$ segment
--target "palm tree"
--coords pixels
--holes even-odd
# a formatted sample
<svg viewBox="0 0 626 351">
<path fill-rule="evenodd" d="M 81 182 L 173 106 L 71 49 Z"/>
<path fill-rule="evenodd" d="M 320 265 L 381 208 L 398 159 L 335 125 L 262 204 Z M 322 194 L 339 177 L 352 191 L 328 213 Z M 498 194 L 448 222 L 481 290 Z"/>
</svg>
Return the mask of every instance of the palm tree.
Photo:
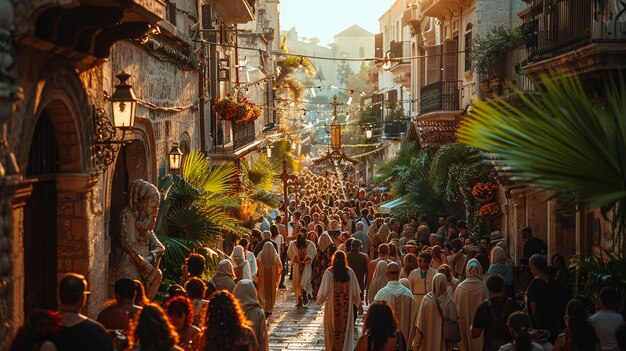
<svg viewBox="0 0 626 351">
<path fill-rule="evenodd" d="M 577 77 L 558 77 L 542 76 L 537 86 L 537 94 L 529 96 L 517 90 L 516 95 L 521 103 L 515 105 L 500 98 L 490 101 L 477 101 L 472 111 L 472 116 L 463 122 L 458 132 L 459 141 L 478 148 L 498 160 L 504 167 L 504 173 L 517 185 L 545 191 L 570 198 L 583 208 L 600 209 L 611 222 L 617 243 L 612 250 L 615 255 L 605 252 L 601 258 L 578 259 L 578 268 L 584 268 L 597 287 L 605 284 L 618 282 L 622 290 L 626 292 L 626 267 L 624 237 L 626 225 L 626 114 L 626 83 L 622 74 L 617 80 L 608 82 L 600 95 L 593 96 L 583 85 Z"/>
<path fill-rule="evenodd" d="M 158 218 L 159 238 L 167 247 L 163 263 L 165 277 L 178 278 L 180 274 L 180 267 L 190 250 L 208 247 L 216 247 L 225 232 L 239 234 L 245 231 L 239 220 L 229 215 L 227 209 L 239 207 L 241 197 L 235 194 L 237 174 L 234 165 L 211 165 L 210 161 L 198 152 L 193 152 L 186 156 L 180 177 L 171 179 L 163 196 Z"/>
<path fill-rule="evenodd" d="M 316 69 L 309 59 L 302 57 L 287 55 L 285 59 L 277 64 L 280 69 L 278 76 L 276 77 L 275 84 L 276 87 L 283 87 L 287 88 L 292 99 L 297 102 L 301 99 L 304 93 L 304 88 L 296 76 L 297 69 L 303 69 L 307 77 L 312 77 Z"/>
</svg>

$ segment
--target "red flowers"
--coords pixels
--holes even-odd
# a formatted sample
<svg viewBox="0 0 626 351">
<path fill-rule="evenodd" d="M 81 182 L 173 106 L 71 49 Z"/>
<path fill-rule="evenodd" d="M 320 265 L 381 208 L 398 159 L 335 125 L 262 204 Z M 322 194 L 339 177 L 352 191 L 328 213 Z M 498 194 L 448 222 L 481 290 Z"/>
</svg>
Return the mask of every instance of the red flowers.
<svg viewBox="0 0 626 351">
<path fill-rule="evenodd" d="M 231 98 L 229 93 L 226 98 L 218 99 L 214 99 L 212 109 L 216 113 L 224 120 L 232 120 L 238 124 L 244 123 L 256 120 L 261 115 L 261 109 L 253 103 L 248 101 L 245 96 L 240 102 Z"/>
<path fill-rule="evenodd" d="M 481 207 L 478 215 L 481 217 L 494 217 L 500 215 L 502 212 L 500 206 L 497 202 L 489 202 Z"/>
<path fill-rule="evenodd" d="M 476 184 L 472 189 L 471 193 L 474 198 L 481 199 L 492 199 L 495 194 L 498 188 L 497 184 L 490 182 L 486 182 L 484 183 L 480 182 Z"/>
</svg>

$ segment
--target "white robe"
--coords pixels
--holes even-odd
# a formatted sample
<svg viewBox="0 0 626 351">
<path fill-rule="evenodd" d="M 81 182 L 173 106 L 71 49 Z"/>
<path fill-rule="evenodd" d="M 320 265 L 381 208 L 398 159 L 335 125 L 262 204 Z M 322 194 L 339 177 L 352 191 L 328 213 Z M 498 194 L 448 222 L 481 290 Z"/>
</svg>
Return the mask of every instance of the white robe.
<svg viewBox="0 0 626 351">
<path fill-rule="evenodd" d="M 399 323 L 399 328 L 402 332 L 406 341 L 407 351 L 411 351 L 411 347 L 415 333 L 415 324 L 417 317 L 419 306 L 416 304 L 411 290 L 402 285 L 399 281 L 389 281 L 387 285 L 378 291 L 374 299 L 376 301 L 385 301 L 390 305 Z"/>
<path fill-rule="evenodd" d="M 432 280 L 435 274 L 437 273 L 435 269 L 431 268 L 427 269 L 426 278 L 422 279 L 420 274 L 421 270 L 418 268 L 415 269 L 409 274 L 408 279 L 411 285 L 411 289 L 416 302 L 417 306 L 420 306 L 423 298 L 425 295 L 432 291 Z"/>
<path fill-rule="evenodd" d="M 416 326 L 416 335 L 414 341 L 414 350 L 419 351 L 447 351 L 446 344 L 443 338 L 442 319 L 437 309 L 437 307 L 432 293 L 423 297 L 419 311 Z M 456 309 L 453 301 L 449 298 L 450 303 L 441 306 L 443 312 L 447 319 L 456 320 Z"/>
<path fill-rule="evenodd" d="M 468 266 L 465 280 L 458 285 L 453 295 L 453 300 L 457 309 L 462 338 L 459 344 L 460 351 L 483 351 L 483 332 L 479 338 L 472 338 L 470 329 L 473 322 L 476 311 L 480 305 L 488 298 L 488 290 L 485 284 L 481 278 L 482 272 L 478 275 L 469 274 L 470 266 Z"/>
<path fill-rule="evenodd" d="M 253 279 L 257 276 L 258 270 L 256 260 L 256 258 L 253 252 L 246 250 L 246 259 L 249 263 L 251 279 Z"/>
<path fill-rule="evenodd" d="M 294 286 L 296 298 L 301 297 L 303 289 L 308 294 L 312 295 L 313 291 L 311 283 L 311 275 L 312 271 L 311 264 L 317 254 L 317 250 L 314 243 L 308 240 L 307 239 L 306 257 L 307 261 L 304 266 L 302 278 L 300 276 L 299 267 L 301 263 L 298 257 L 298 249 L 296 245 L 296 241 L 291 242 L 288 247 L 288 254 L 289 258 L 293 264 L 293 276 L 294 282 L 299 282 L 299 289 Z"/>
<path fill-rule="evenodd" d="M 331 267 L 323 275 L 321 284 L 317 294 L 317 304 L 325 303 L 324 312 L 324 324 L 325 350 L 332 350 L 333 334 L 335 327 L 334 315 L 335 311 L 334 307 L 335 303 L 333 299 L 334 293 L 334 274 Z M 347 323 L 343 346 L 343 351 L 350 351 L 354 350 L 354 324 L 353 307 L 348 307 Z M 360 292 L 361 292 L 356 275 L 352 269 L 348 267 L 348 272 L 350 277 L 349 288 L 349 306 L 361 304 Z"/>
</svg>

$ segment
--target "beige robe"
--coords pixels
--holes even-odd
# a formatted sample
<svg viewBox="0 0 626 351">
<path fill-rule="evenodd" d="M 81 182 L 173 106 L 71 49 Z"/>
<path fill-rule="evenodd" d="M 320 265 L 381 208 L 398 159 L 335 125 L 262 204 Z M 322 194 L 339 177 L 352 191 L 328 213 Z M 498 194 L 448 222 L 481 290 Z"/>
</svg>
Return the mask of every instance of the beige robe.
<svg viewBox="0 0 626 351">
<path fill-rule="evenodd" d="M 411 290 L 402 285 L 399 281 L 389 281 L 387 285 L 380 290 L 379 290 L 374 299 L 376 301 L 385 301 L 390 305 L 399 324 L 399 328 L 402 332 L 406 341 L 407 351 L 410 351 L 415 335 L 415 324 L 417 317 L 419 311 L 412 294 Z"/>
<path fill-rule="evenodd" d="M 256 289 L 252 281 L 248 279 L 243 279 L 237 283 L 233 293 L 238 300 L 248 320 L 252 322 L 252 326 L 259 347 L 259 351 L 269 351 L 269 342 L 265 314 L 260 305 L 257 295 Z"/>
<path fill-rule="evenodd" d="M 279 283 L 282 270 L 282 264 L 279 256 L 276 252 L 271 242 L 266 242 L 263 247 L 262 251 L 257 255 L 258 267 L 258 295 L 261 306 L 265 311 L 272 312 L 276 301 L 276 294 Z"/>
<path fill-rule="evenodd" d="M 296 245 L 296 241 L 294 240 L 289 244 L 288 253 L 289 258 L 293 263 L 293 279 L 296 298 L 300 298 L 302 294 L 302 290 L 311 295 L 312 295 L 311 275 L 312 271 L 311 264 L 317 254 L 317 250 L 315 246 L 311 241 L 307 240 L 307 246 L 305 250 L 305 257 L 299 257 L 299 250 Z M 300 275 L 300 265 L 304 265 L 302 277 Z"/>
<path fill-rule="evenodd" d="M 426 278 L 422 279 L 420 274 L 421 270 L 418 268 L 415 269 L 409 274 L 408 279 L 411 285 L 411 290 L 414 296 L 417 305 L 420 306 L 422 300 L 425 295 L 432 291 L 432 280 L 435 274 L 437 273 L 435 269 L 429 268 L 426 274 Z"/>
<path fill-rule="evenodd" d="M 367 300 L 370 305 L 373 302 L 375 297 L 379 290 L 386 286 L 388 282 L 388 279 L 386 273 L 387 268 L 388 264 L 386 260 L 381 260 L 378 262 L 372 277 L 372 280 L 367 289 Z"/>
<path fill-rule="evenodd" d="M 460 351 L 483 351 L 483 332 L 479 338 L 472 338 L 470 329 L 477 309 L 488 297 L 488 289 L 482 279 L 482 269 L 480 264 L 476 259 L 472 259 L 468 263 L 466 270 L 466 279 L 458 285 L 453 295 L 453 300 L 457 309 L 462 338 L 459 344 Z"/>
<path fill-rule="evenodd" d="M 340 327 L 336 323 L 336 314 L 341 312 L 335 309 L 339 306 L 344 305 L 344 311 L 343 315 L 346 321 L 345 332 L 342 351 L 350 351 L 354 350 L 354 326 L 353 305 L 361 305 L 361 300 L 360 295 L 361 291 L 355 274 L 353 270 L 347 267 L 350 279 L 347 284 L 348 290 L 344 293 L 348 294 L 347 307 L 344 301 L 335 301 L 336 292 L 335 287 L 334 274 L 332 268 L 328 268 L 323 276 L 321 284 L 317 294 L 317 304 L 325 303 L 324 312 L 324 325 L 325 347 L 327 351 L 333 350 L 333 336 L 336 329 Z"/>
<path fill-rule="evenodd" d="M 446 343 L 443 339 L 443 334 L 442 319 L 438 311 L 436 301 L 438 301 L 447 320 L 457 320 L 456 307 L 451 297 L 447 291 L 448 284 L 445 275 L 438 273 L 433 278 L 433 283 L 436 287 L 433 290 L 423 297 L 419 311 L 416 326 L 416 335 L 413 342 L 414 351 L 447 351 L 447 347 Z"/>
</svg>

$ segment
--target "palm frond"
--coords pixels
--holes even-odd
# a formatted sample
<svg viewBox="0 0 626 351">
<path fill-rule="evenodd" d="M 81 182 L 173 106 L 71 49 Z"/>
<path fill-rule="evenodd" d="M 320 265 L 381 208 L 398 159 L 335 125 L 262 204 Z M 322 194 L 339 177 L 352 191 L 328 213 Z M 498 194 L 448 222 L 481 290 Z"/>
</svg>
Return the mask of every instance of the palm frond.
<svg viewBox="0 0 626 351">
<path fill-rule="evenodd" d="M 248 186 L 265 191 L 269 191 L 273 187 L 275 182 L 274 175 L 279 173 L 279 167 L 264 155 L 255 160 L 250 160 L 242 163 L 244 171 L 244 177 Z"/>
<path fill-rule="evenodd" d="M 626 110 L 626 84 L 620 75 L 619 81 L 607 84 L 604 94 L 604 106 L 598 103 L 599 99 L 593 99 L 577 77 L 553 77 L 543 76 L 536 86 L 539 93 L 534 96 L 526 96 L 521 91 L 515 92 L 523 107 L 517 107 L 502 99 L 487 102 L 477 101 L 471 117 L 461 124 L 458 135 L 461 142 L 476 147 L 501 159 L 513 181 L 535 188 L 575 193 L 578 202 L 593 208 L 597 208 L 626 200 L 626 123 L 623 117 Z"/>
<path fill-rule="evenodd" d="M 182 175 L 183 180 L 199 191 L 215 193 L 224 193 L 232 190 L 234 186 L 233 178 L 236 174 L 236 169 L 234 165 L 230 164 L 220 164 L 212 166 L 209 159 L 199 152 L 194 151 L 186 156 L 183 166 Z"/>
<path fill-rule="evenodd" d="M 478 149 L 464 144 L 455 143 L 451 143 L 441 147 L 435 154 L 433 157 L 429 172 L 429 177 L 431 182 L 443 182 L 447 181 L 450 167 L 455 164 L 462 163 L 468 167 L 476 166 L 480 162 L 479 151 Z"/>
<path fill-rule="evenodd" d="M 247 197 L 256 202 L 264 205 L 270 208 L 277 208 L 282 202 L 282 195 L 279 193 L 267 192 L 259 189 L 259 190 L 253 192 Z"/>
</svg>

